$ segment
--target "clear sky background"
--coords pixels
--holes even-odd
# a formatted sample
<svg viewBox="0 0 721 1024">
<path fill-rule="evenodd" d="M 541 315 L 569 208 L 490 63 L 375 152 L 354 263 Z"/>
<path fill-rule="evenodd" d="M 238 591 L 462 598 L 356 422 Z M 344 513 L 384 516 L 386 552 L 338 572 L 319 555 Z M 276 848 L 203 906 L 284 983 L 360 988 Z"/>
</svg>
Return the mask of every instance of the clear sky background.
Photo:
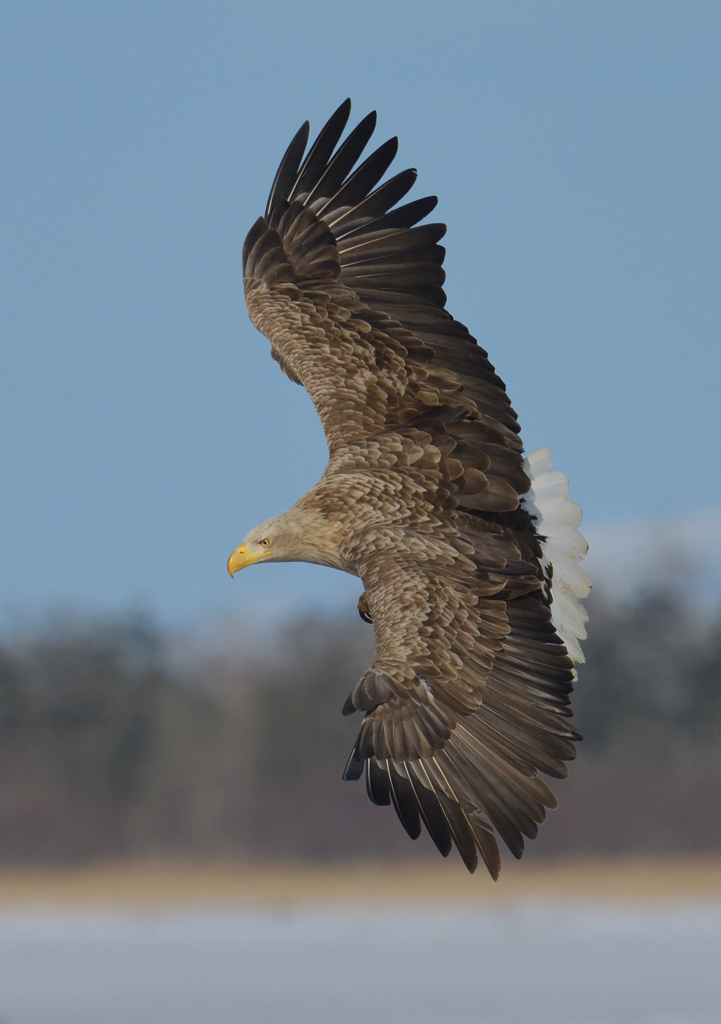
<svg viewBox="0 0 721 1024">
<path fill-rule="evenodd" d="M 49 2 L 7 0 L 0 9 L 0 107 L 3 139 L 0 400 L 0 610 L 6 619 L 63 604 L 102 611 L 142 604 L 172 623 L 307 601 L 312 606 L 355 600 L 360 583 L 333 571 L 302 565 L 256 567 L 229 581 L 224 561 L 251 525 L 286 508 L 320 476 L 327 456 L 321 430 L 306 394 L 281 375 L 246 316 L 241 287 L 241 248 L 246 231 L 262 211 L 279 157 L 305 118 L 316 131 L 347 94 L 354 100 L 354 121 L 371 109 L 379 110 L 377 141 L 399 134 L 397 170 L 414 165 L 421 175 L 411 197 L 438 194 L 437 218 L 447 222 L 449 308 L 489 351 L 521 417 L 527 449 L 549 445 L 583 508 L 600 569 L 613 561 L 615 536 L 624 538 L 620 568 L 635 540 L 660 529 L 696 548 L 700 559 L 718 558 L 721 508 L 718 449 L 720 392 L 721 5 L 714 2 L 562 2 L 377 0 L 320 2 Z"/>
</svg>

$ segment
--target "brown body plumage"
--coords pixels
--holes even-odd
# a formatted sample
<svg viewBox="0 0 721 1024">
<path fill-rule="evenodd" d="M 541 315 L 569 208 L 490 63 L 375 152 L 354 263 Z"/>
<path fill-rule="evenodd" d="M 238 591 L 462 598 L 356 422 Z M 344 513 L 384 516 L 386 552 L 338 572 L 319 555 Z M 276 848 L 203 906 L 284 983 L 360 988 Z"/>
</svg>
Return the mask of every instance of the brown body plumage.
<svg viewBox="0 0 721 1024">
<path fill-rule="evenodd" d="M 273 355 L 287 375 L 307 389 L 323 424 L 331 457 L 321 481 L 287 512 L 253 529 L 229 562 L 230 572 L 259 560 L 305 560 L 353 572 L 364 581 L 363 603 L 376 631 L 376 659 L 349 696 L 345 711 L 366 713 L 344 777 L 365 776 L 372 801 L 393 804 L 408 833 L 416 838 L 423 822 L 444 856 L 455 843 L 468 869 L 475 869 L 478 850 L 494 878 L 501 867 L 494 827 L 516 857 L 556 800 L 537 772 L 563 778 L 579 735 L 569 722 L 573 664 L 552 620 L 552 584 L 533 507 L 521 499 L 530 489 L 516 415 L 485 351 L 445 309 L 442 224 L 414 225 L 435 207 L 432 197 L 389 211 L 411 187 L 416 172 L 405 170 L 372 192 L 396 153 L 396 139 L 388 142 L 352 171 L 375 126 L 375 114 L 365 118 L 336 150 L 351 109 L 348 100 L 328 122 L 304 161 L 308 124 L 294 138 L 278 171 L 265 214 L 250 231 L 244 250 L 244 283 L 250 318 L 271 342 Z"/>
</svg>

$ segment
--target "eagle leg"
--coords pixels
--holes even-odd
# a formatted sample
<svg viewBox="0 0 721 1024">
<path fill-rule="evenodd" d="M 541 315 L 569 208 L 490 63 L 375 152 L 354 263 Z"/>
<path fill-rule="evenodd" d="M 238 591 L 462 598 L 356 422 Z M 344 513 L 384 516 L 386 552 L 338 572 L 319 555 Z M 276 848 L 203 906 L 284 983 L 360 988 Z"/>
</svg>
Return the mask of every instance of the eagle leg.
<svg viewBox="0 0 721 1024">
<path fill-rule="evenodd" d="M 362 620 L 368 624 L 372 624 L 372 619 L 365 591 L 364 591 L 359 598 L 357 606 L 359 614 Z"/>
</svg>

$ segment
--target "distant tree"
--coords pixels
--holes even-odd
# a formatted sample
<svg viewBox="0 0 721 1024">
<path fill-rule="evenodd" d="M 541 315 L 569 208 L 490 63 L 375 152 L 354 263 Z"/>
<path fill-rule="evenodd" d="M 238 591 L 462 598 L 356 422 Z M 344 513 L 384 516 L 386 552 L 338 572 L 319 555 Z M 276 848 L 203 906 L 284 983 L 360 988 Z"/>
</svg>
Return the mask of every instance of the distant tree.
<svg viewBox="0 0 721 1024">
<path fill-rule="evenodd" d="M 288 785 L 332 767 L 340 775 L 360 726 L 359 715 L 342 718 L 341 710 L 349 693 L 372 659 L 372 631 L 361 623 L 345 618 L 325 618 L 310 616 L 286 624 L 273 653 L 259 669 L 256 684 L 256 711 L 258 718 L 258 779 L 260 784 L 275 787 Z"/>
<path fill-rule="evenodd" d="M 344 784 L 339 778 L 360 724 L 360 715 L 340 716 L 345 698 L 373 657 L 373 631 L 354 617 L 303 616 L 233 651 L 197 647 L 192 657 L 178 658 L 176 645 L 146 616 L 134 614 L 112 619 L 55 618 L 5 638 L 0 645 L 0 858 L 54 860 L 103 855 L 178 853 L 233 856 L 310 856 L 408 855 L 429 845 L 410 846 L 387 808 L 371 807 L 360 784 Z M 660 586 L 625 603 L 593 596 L 587 653 L 574 696 L 578 724 L 585 735 L 569 780 L 556 785 L 561 806 L 544 828 L 535 847 L 538 851 L 721 848 L 721 810 L 717 797 L 721 774 L 721 616 L 700 615 L 673 587 Z"/>
<path fill-rule="evenodd" d="M 611 758 L 617 763 L 653 766 L 694 760 L 718 764 L 721 717 L 721 624 L 717 616 L 710 622 L 670 590 L 642 593 L 626 604 L 613 604 L 601 598 L 591 602 L 589 636 L 585 649 L 587 663 L 580 668 L 574 703 L 584 739 L 582 757 Z"/>
</svg>

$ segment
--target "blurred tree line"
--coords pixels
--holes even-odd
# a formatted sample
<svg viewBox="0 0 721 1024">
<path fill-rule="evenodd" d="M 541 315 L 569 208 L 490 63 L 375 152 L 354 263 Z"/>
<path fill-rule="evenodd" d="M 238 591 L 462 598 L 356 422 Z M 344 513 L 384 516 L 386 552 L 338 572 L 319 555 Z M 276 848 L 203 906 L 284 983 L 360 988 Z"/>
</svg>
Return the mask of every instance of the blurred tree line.
<svg viewBox="0 0 721 1024">
<path fill-rule="evenodd" d="M 146 616 L 130 615 L 112 622 L 59 618 L 7 635 L 0 645 L 0 857 L 5 861 L 66 861 L 99 856 L 166 855 L 266 857 L 416 857 L 430 854 L 430 842 L 410 843 L 390 808 L 376 808 L 368 802 L 362 783 L 343 783 L 339 778 L 360 722 L 339 715 L 345 697 L 372 657 L 372 630 L 354 618 L 308 617 L 286 623 L 283 629 L 250 631 L 233 644 L 188 645 L 161 633 Z M 529 854 L 721 849 L 721 614 L 701 616 L 669 586 L 618 604 L 597 596 L 591 603 L 591 626 L 575 701 L 577 721 L 585 737 L 568 781 L 553 784 L 562 806 L 548 820 Z"/>
</svg>

